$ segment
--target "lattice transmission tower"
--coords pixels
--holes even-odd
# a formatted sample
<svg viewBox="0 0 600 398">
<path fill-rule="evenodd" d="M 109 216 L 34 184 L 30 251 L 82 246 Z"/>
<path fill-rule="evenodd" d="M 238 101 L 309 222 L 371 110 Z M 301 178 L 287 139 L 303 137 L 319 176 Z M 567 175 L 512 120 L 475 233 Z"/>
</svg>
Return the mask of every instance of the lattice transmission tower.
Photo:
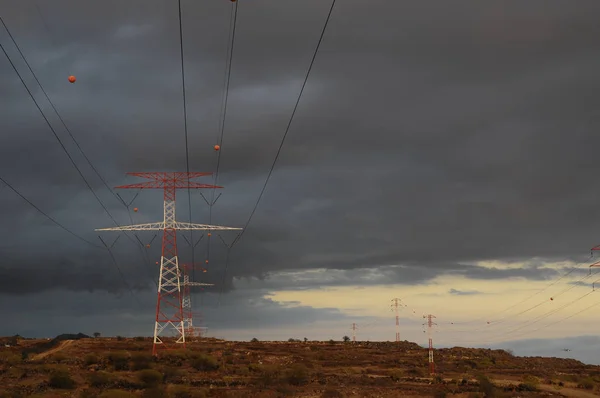
<svg viewBox="0 0 600 398">
<path fill-rule="evenodd" d="M 356 341 L 356 331 L 358 328 L 356 323 L 352 323 L 352 342 L 355 343 Z"/>
<path fill-rule="evenodd" d="M 397 298 L 395 298 L 391 300 L 392 302 L 391 306 L 393 311 L 395 311 L 396 332 L 395 342 L 400 342 L 400 338 L 399 317 L 399 308 L 401 308 L 405 306 L 401 303 L 401 299 Z"/>
<path fill-rule="evenodd" d="M 432 320 L 437 317 L 433 316 L 435 315 L 428 314 L 430 315 L 423 315 L 423 318 L 426 318 L 427 320 L 426 324 L 428 329 L 427 331 L 428 335 L 429 349 L 429 364 L 430 374 L 435 374 L 435 366 L 433 353 L 432 334 L 432 329 L 434 325 L 438 325 Z"/>
<path fill-rule="evenodd" d="M 223 188 L 219 186 L 198 183 L 190 180 L 195 178 L 212 175 L 212 173 L 196 172 L 143 172 L 126 174 L 147 179 L 151 181 L 115 187 L 122 189 L 162 189 L 164 194 L 163 205 L 163 221 L 159 222 L 108 228 L 96 229 L 96 231 L 163 231 L 162 242 L 162 247 L 154 332 L 153 355 L 157 355 L 158 348 L 169 348 L 166 343 L 169 337 L 174 337 L 175 343 L 180 344 L 185 348 L 185 331 L 180 278 L 181 274 L 178 261 L 176 231 L 181 230 L 242 230 L 238 228 L 189 223 L 176 221 L 175 215 L 176 205 L 176 189 L 182 189 Z M 172 336 L 166 336 L 170 330 Z"/>
<path fill-rule="evenodd" d="M 192 281 L 190 281 L 190 274 L 193 269 L 198 269 L 204 272 L 208 272 L 205 268 L 197 266 L 193 264 L 182 264 L 183 272 L 183 280 L 182 284 L 183 286 L 182 305 L 184 329 L 186 337 L 202 337 L 203 333 L 207 329 L 199 326 L 194 326 L 194 319 L 200 320 L 200 312 L 192 312 L 191 287 L 195 287 L 214 286 L 214 284 L 203 283 Z M 197 325 L 199 325 L 198 321 Z"/>
</svg>

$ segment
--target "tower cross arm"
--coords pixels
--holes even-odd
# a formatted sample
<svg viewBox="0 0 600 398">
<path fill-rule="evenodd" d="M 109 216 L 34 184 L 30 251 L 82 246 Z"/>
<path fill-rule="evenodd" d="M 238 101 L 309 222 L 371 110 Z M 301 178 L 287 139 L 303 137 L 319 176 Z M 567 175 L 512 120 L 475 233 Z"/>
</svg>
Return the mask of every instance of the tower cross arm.
<svg viewBox="0 0 600 398">
<path fill-rule="evenodd" d="M 177 230 L 242 230 L 242 228 L 220 226 L 204 224 L 198 224 L 182 222 L 174 222 L 171 226 L 163 222 L 157 222 L 155 223 L 151 223 L 131 225 L 107 228 L 95 229 L 95 231 L 131 231 L 154 230 L 174 229 Z"/>
<path fill-rule="evenodd" d="M 214 284 L 205 283 L 195 282 L 184 282 L 184 285 L 191 286 L 214 286 Z"/>
<path fill-rule="evenodd" d="M 244 228 L 232 227 L 219 226 L 213 225 L 203 224 L 199 224 L 183 222 L 175 222 L 174 229 L 181 230 L 241 230 Z"/>
<path fill-rule="evenodd" d="M 165 230 L 165 222 L 157 222 L 155 223 L 150 223 L 131 225 L 121 226 L 117 227 L 105 228 L 95 229 L 95 231 L 129 231 L 152 230 Z"/>
</svg>

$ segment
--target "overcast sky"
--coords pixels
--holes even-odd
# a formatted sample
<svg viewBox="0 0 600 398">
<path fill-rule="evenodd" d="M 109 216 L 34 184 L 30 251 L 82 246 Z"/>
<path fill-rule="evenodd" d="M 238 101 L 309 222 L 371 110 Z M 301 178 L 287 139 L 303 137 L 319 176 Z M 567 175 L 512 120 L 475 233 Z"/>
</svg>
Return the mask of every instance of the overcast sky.
<svg viewBox="0 0 600 398">
<path fill-rule="evenodd" d="M 597 0 L 519 2 L 338 0 L 285 145 L 264 196 L 244 236 L 232 250 L 224 278 L 226 247 L 213 235 L 204 281 L 218 284 L 193 299 L 212 335 L 234 339 L 341 338 L 357 322 L 357 339 L 394 339 L 391 298 L 403 298 L 401 337 L 426 344 L 422 314 L 435 313 L 439 327 L 433 338 L 442 345 L 510 345 L 519 353 L 521 343 L 504 342 L 533 338 L 524 354 L 569 355 L 589 361 L 580 348 L 590 344 L 586 335 L 600 327 L 596 309 L 584 310 L 600 300 L 592 290 L 589 249 L 600 242 L 600 217 L 597 149 L 600 145 L 600 4 Z M 173 0 L 80 2 L 31 0 L 20 2 L 1 0 L 2 17 L 85 154 L 110 186 L 139 182 L 126 171 L 186 171 L 177 1 Z M 124 283 L 106 250 L 95 248 L 52 224 L 7 187 L 0 189 L 1 215 L 0 309 L 5 319 L 15 320 L 0 325 L 0 333 L 46 337 L 65 332 L 135 335 L 152 333 L 160 250 L 159 236 L 147 250 L 123 235 L 112 248 L 129 288 Z M 239 0 L 235 47 L 218 182 L 225 187 L 212 212 L 212 224 L 242 227 L 257 199 L 288 122 L 330 5 L 324 0 Z M 0 53 L 0 176 L 50 216 L 95 245 L 101 245 L 94 228 L 115 226 L 68 159 L 7 60 Z M 190 161 L 191 171 L 215 171 L 217 158 L 212 146 L 218 142 L 232 2 L 223 0 L 183 1 L 183 16 Z M 0 28 L 0 41 L 78 166 L 112 216 L 122 225 L 162 220 L 162 195 L 156 191 L 142 192 L 133 203 L 140 211 L 130 213 L 103 185 L 60 123 L 5 31 Z M 192 192 L 192 221 L 208 224 L 208 207 L 198 192 Z M 189 221 L 187 191 L 178 191 L 178 220 Z M 191 248 L 180 238 L 180 262 L 191 262 Z M 207 259 L 207 238 L 196 246 L 195 261 Z M 141 241 L 149 243 L 155 233 L 139 233 Z M 102 237 L 110 244 L 118 234 L 105 232 Z M 125 191 L 122 198 L 132 200 L 136 191 Z M 70 74 L 78 76 L 75 85 L 66 80 Z M 221 234 L 228 243 L 236 234 Z"/>
</svg>

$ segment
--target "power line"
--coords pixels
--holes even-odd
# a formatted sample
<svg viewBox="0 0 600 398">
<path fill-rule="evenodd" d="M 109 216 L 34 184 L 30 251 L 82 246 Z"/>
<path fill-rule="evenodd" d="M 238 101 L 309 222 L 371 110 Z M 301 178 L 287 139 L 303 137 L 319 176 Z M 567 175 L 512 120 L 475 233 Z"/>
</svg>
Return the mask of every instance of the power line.
<svg viewBox="0 0 600 398">
<path fill-rule="evenodd" d="M 87 180 L 68 151 L 60 138 L 44 113 L 13 62 L 2 44 L 0 42 L 0 48 L 9 62 L 40 113 L 56 139 L 76 170 L 83 180 L 87 187 L 104 210 L 108 215 L 115 225 L 120 226 L 104 204 L 100 199 Z M 120 199 L 110 188 L 104 179 L 93 165 L 73 135 L 49 97 L 17 43 L 1 16 L 0 21 L 4 27 L 23 60 L 32 74 L 40 88 L 56 114 L 69 134 L 71 138 L 91 167 L 113 195 Z M 125 235 L 130 239 L 129 235 Z"/>
<path fill-rule="evenodd" d="M 1 181 L 9 188 L 19 196 L 25 201 L 32 207 L 48 219 L 56 225 L 78 239 L 82 241 L 95 248 L 102 249 L 103 248 L 93 243 L 79 235 L 74 232 L 60 223 L 42 210 L 22 194 L 15 188 L 4 179 L 5 178 L 0 177 L 0 181 Z"/>
<path fill-rule="evenodd" d="M 61 123 L 91 168 L 96 174 L 104 185 L 117 200 L 121 201 L 117 194 L 113 191 L 85 153 L 60 114 L 39 80 L 19 46 L 1 16 L 0 15 L 0 20 L 20 55 L 23 60 L 49 103 L 59 119 Z"/>
<path fill-rule="evenodd" d="M 336 2 L 336 0 L 332 0 L 330 8 L 322 29 L 318 42 L 315 49 L 295 105 L 288 123 L 282 138 L 274 160 L 265 181 L 258 198 L 242 231 L 233 241 L 230 246 L 231 248 L 239 241 L 246 231 L 254 215 L 263 196 L 276 164 L 288 134 L 306 85 L 325 33 Z M 228 265 L 228 260 L 226 262 L 223 274 L 223 280 L 225 279 Z M 221 294 L 223 288 L 223 284 L 221 287 Z"/>
<path fill-rule="evenodd" d="M 294 107 L 289 121 L 281 141 L 274 160 L 272 164 L 262 189 L 250 215 L 241 233 L 236 238 L 232 244 L 232 246 L 236 244 L 239 241 L 246 231 L 254 215 L 263 196 L 276 164 L 288 134 L 307 82 L 325 33 L 336 2 L 336 0 L 333 0 L 328 14 L 323 27 L 316 47 L 308 69 L 303 82 L 301 89 Z"/>
<path fill-rule="evenodd" d="M 229 34 L 227 50 L 226 66 L 224 76 L 224 87 L 222 99 L 222 107 L 221 111 L 222 115 L 220 122 L 218 134 L 219 134 L 218 142 L 219 148 L 217 152 L 217 161 L 214 182 L 216 186 L 218 182 L 218 176 L 221 160 L 221 153 L 224 134 L 229 92 L 233 56 L 235 40 L 235 35 L 237 23 L 238 2 L 234 2 L 231 7 L 230 18 Z M 215 189 L 212 189 L 210 202 L 207 201 L 209 208 L 209 224 L 212 224 L 212 209 L 216 201 L 215 196 Z M 218 298 L 217 305 L 220 306 L 222 290 L 224 287 L 226 271 L 224 271 L 221 285 L 221 289 Z M 230 249 L 226 243 L 225 245 L 227 248 L 224 270 L 228 269 Z M 210 255 L 210 234 L 207 239 L 207 244 L 206 259 L 208 262 Z"/>
<path fill-rule="evenodd" d="M 100 173 L 89 158 L 65 122 L 35 73 L 11 32 L 1 16 L 0 21 L 30 72 L 56 115 L 71 138 L 71 139 L 90 167 L 96 174 L 100 180 L 108 190 L 120 203 L 124 205 L 131 219 L 131 212 L 128 206 L 118 194 L 111 189 L 106 180 Z M 100 204 L 115 224 L 119 225 L 92 189 L 90 185 L 75 164 L 71 157 L 44 115 L 39 106 L 38 109 L 50 127 L 50 128 L 69 157 L 77 170 L 84 180 Z M 15 69 L 27 91 L 31 94 L 20 75 Z M 137 244 L 132 237 L 125 233 L 126 237 L 135 244 Z M 37 3 L 35 3 L 41 17 L 44 18 Z M 7 57 L 14 69 L 15 67 L 7 54 Z M 142 252 L 142 261 L 145 260 Z M 149 278 L 155 283 L 154 278 Z M 32 96 L 33 101 L 38 104 Z"/>
<path fill-rule="evenodd" d="M 222 117 L 220 121 L 220 129 L 219 146 L 222 147 L 226 119 L 231 73 L 235 41 L 235 37 L 237 22 L 238 6 L 238 2 L 234 2 L 232 5 L 233 22 L 230 21 L 230 36 L 228 42 L 228 57 L 224 81 L 224 90 L 222 108 Z M 218 172 L 220 167 L 221 153 L 220 149 L 217 153 L 217 163 L 215 175 L 215 185 L 217 184 L 218 176 Z M 211 201 L 214 200 L 214 196 L 215 190 L 213 189 L 212 193 L 213 197 Z M 209 216 L 211 218 L 212 209 L 211 205 Z"/>
<path fill-rule="evenodd" d="M 184 64 L 183 30 L 182 23 L 182 15 L 181 0 L 178 0 L 178 14 L 179 30 L 180 52 L 181 71 L 182 89 L 183 116 L 184 122 L 185 148 L 186 168 L 186 172 L 190 173 L 189 156 L 188 133 L 187 103 L 186 98 L 185 71 Z M 192 224 L 192 212 L 191 191 L 188 187 L 188 199 L 189 221 Z M 195 248 L 193 244 L 191 248 L 192 250 L 192 264 L 195 264 Z M 193 231 L 190 231 L 190 239 L 193 243 Z"/>
</svg>

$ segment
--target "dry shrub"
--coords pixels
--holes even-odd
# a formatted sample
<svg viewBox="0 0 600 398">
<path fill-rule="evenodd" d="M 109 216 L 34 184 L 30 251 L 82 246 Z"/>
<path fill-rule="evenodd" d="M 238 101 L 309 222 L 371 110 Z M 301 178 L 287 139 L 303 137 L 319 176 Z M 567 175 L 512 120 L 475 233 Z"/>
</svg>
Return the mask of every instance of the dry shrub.
<svg viewBox="0 0 600 398">
<path fill-rule="evenodd" d="M 97 356 L 93 354 L 87 354 L 84 359 L 84 363 L 87 367 L 88 366 L 101 363 L 100 362 L 100 358 Z"/>
<path fill-rule="evenodd" d="M 191 364 L 194 369 L 201 371 L 209 371 L 216 370 L 220 367 L 216 359 L 210 356 L 203 354 L 196 354 L 192 359 Z"/>
<path fill-rule="evenodd" d="M 187 352 L 179 350 L 173 351 L 163 353 L 159 358 L 159 362 L 164 362 L 170 365 L 177 366 L 182 366 L 184 361 L 188 356 Z"/>
<path fill-rule="evenodd" d="M 298 386 L 307 383 L 309 376 L 309 372 L 307 367 L 302 364 L 297 363 L 291 365 L 285 372 L 285 379 L 289 384 Z"/>
<path fill-rule="evenodd" d="M 76 387 L 76 382 L 72 378 L 68 370 L 60 369 L 55 369 L 51 374 L 48 381 L 48 385 L 53 388 L 62 389 L 72 389 Z"/>
<path fill-rule="evenodd" d="M 133 394 L 125 391 L 119 390 L 108 390 L 103 392 L 97 397 L 100 398 L 133 398 L 136 396 Z"/>
<path fill-rule="evenodd" d="M 183 378 L 185 374 L 181 369 L 165 366 L 161 368 L 161 369 L 163 376 L 163 381 L 166 383 L 181 383 Z"/>
<path fill-rule="evenodd" d="M 143 391 L 142 396 L 142 398 L 167 398 L 168 396 L 165 390 L 161 388 L 157 387 L 153 387 L 147 389 Z"/>
<path fill-rule="evenodd" d="M 163 382 L 163 375 L 156 370 L 150 369 L 146 369 L 138 372 L 137 375 L 139 381 L 143 383 L 147 387 L 154 387 Z"/>
<path fill-rule="evenodd" d="M 108 356 L 109 363 L 113 365 L 116 371 L 123 371 L 129 369 L 129 354 L 126 352 L 111 352 Z"/>
<path fill-rule="evenodd" d="M 153 358 L 150 354 L 139 352 L 141 353 L 136 353 L 132 355 L 131 360 L 132 361 L 131 370 L 136 371 L 141 370 L 150 369 Z"/>
<path fill-rule="evenodd" d="M 69 358 L 65 355 L 62 353 L 55 353 L 50 356 L 50 360 L 54 362 L 59 363 L 66 362 Z"/>
<path fill-rule="evenodd" d="M 92 373 L 88 377 L 88 381 L 91 386 L 97 388 L 105 388 L 111 386 L 114 382 L 114 377 L 109 373 L 101 371 Z"/>
<path fill-rule="evenodd" d="M 492 382 L 490 381 L 488 377 L 482 374 L 477 375 L 477 379 L 479 383 L 479 391 L 485 394 L 486 397 L 495 397 L 496 395 L 496 389 Z"/>
<path fill-rule="evenodd" d="M 22 363 L 22 356 L 14 353 L 8 352 L 0 352 L 0 363 L 1 363 L 12 366 Z"/>
<path fill-rule="evenodd" d="M 589 377 L 582 380 L 578 383 L 578 388 L 581 388 L 589 390 L 593 390 L 596 385 L 595 381 L 591 378 L 590 379 Z"/>
</svg>

